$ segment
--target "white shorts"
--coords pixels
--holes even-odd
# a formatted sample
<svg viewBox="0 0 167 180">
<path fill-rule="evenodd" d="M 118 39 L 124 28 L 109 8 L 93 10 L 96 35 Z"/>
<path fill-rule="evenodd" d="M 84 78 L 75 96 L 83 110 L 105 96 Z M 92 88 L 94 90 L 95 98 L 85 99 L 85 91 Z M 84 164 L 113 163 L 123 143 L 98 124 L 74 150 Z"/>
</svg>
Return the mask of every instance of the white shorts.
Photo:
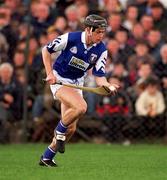
<svg viewBox="0 0 167 180">
<path fill-rule="evenodd" d="M 66 78 L 61 77 L 54 69 L 53 71 L 54 75 L 56 76 L 57 80 L 58 81 L 68 84 L 73 84 L 81 86 L 83 86 L 84 82 L 84 77 L 83 77 L 73 80 Z M 50 85 L 50 88 L 53 95 L 54 99 L 58 99 L 56 97 L 56 93 L 62 86 L 63 85 L 53 84 L 55 85 Z M 74 90 L 77 92 L 82 96 L 83 96 L 82 91 L 83 90 L 77 89 Z"/>
</svg>

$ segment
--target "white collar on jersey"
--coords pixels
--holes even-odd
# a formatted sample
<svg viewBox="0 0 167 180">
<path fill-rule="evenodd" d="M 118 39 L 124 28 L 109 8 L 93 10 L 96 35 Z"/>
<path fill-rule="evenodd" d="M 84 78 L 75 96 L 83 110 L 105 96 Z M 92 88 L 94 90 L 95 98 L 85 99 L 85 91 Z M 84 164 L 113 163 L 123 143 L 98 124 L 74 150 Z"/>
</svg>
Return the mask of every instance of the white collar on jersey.
<svg viewBox="0 0 167 180">
<path fill-rule="evenodd" d="M 96 46 L 98 44 L 96 43 L 95 43 L 91 46 L 88 48 L 86 44 L 86 36 L 85 38 L 86 34 L 85 32 L 86 31 L 82 32 L 81 36 L 81 40 L 84 45 L 85 49 L 89 48 L 87 49 L 89 49 L 93 46 Z"/>
</svg>

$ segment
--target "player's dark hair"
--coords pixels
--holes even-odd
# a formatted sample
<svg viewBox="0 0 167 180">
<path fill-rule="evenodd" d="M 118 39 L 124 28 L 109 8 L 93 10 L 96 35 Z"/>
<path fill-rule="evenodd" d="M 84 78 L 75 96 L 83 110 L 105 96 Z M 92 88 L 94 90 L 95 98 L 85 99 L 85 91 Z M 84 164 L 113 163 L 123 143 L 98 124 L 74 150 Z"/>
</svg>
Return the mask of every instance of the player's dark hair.
<svg viewBox="0 0 167 180">
<path fill-rule="evenodd" d="M 92 28 L 92 32 L 93 31 L 98 28 L 106 28 L 107 27 L 107 23 L 106 19 L 105 19 L 102 17 L 98 15 L 92 14 L 86 17 L 84 23 L 86 28 L 87 27 L 91 27 Z"/>
</svg>

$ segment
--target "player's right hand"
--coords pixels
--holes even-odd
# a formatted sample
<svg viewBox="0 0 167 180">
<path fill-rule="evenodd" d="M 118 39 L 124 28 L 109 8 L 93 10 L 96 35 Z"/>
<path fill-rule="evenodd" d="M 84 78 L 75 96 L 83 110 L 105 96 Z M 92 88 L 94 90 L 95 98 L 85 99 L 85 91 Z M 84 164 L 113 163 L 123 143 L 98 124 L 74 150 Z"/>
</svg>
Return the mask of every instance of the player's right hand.
<svg viewBox="0 0 167 180">
<path fill-rule="evenodd" d="M 51 85 L 56 83 L 57 81 L 57 79 L 53 73 L 48 73 L 50 74 L 46 77 L 45 81 L 49 84 Z"/>
<path fill-rule="evenodd" d="M 115 95 L 120 87 L 119 85 L 115 84 L 111 84 L 109 87 L 110 90 L 113 95 Z"/>
</svg>

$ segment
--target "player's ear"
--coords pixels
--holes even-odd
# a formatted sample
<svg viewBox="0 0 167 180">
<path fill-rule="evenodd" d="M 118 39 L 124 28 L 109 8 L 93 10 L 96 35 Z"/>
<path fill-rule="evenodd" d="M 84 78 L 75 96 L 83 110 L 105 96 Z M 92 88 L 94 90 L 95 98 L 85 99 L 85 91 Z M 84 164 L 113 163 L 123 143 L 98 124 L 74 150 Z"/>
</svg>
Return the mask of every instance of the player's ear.
<svg viewBox="0 0 167 180">
<path fill-rule="evenodd" d="M 86 31 L 89 36 L 90 34 L 90 27 L 86 27 L 85 31 Z"/>
<path fill-rule="evenodd" d="M 90 27 L 86 27 L 86 31 L 89 32 L 90 32 Z"/>
<path fill-rule="evenodd" d="M 89 36 L 92 35 L 92 28 L 90 27 L 85 28 L 87 29 L 87 33 Z"/>
</svg>

